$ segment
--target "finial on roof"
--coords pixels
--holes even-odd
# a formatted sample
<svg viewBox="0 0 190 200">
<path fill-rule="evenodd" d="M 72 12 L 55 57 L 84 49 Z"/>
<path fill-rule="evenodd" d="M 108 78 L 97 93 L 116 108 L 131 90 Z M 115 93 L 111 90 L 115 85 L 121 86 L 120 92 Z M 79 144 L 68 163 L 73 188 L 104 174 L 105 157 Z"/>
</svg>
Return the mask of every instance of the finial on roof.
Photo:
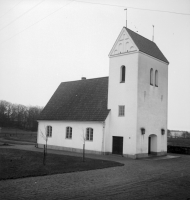
<svg viewBox="0 0 190 200">
<path fill-rule="evenodd" d="M 123 10 L 126 10 L 126 29 L 127 27 L 127 8 Z"/>
<path fill-rule="evenodd" d="M 153 33 L 152 40 L 154 43 L 154 25 L 152 25 L 153 27 Z"/>
</svg>

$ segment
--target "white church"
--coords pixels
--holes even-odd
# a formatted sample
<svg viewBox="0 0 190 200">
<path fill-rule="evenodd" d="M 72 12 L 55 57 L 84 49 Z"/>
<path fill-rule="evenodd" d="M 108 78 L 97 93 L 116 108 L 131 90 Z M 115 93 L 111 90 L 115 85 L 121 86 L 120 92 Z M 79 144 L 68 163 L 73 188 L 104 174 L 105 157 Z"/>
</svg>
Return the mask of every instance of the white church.
<svg viewBox="0 0 190 200">
<path fill-rule="evenodd" d="M 44 134 L 48 139 L 47 143 L 49 149 L 55 149 L 78 152 L 82 152 L 84 142 L 86 153 L 105 154 L 118 154 L 126 157 L 135 158 L 147 157 L 150 155 L 167 155 L 167 115 L 168 93 L 168 68 L 169 62 L 154 42 L 125 27 L 123 27 L 109 54 L 109 77 L 89 79 L 83 78 L 80 80 L 61 83 L 43 110 L 38 121 L 38 127 L 37 144 L 39 148 L 43 148 L 45 141 Z"/>
</svg>

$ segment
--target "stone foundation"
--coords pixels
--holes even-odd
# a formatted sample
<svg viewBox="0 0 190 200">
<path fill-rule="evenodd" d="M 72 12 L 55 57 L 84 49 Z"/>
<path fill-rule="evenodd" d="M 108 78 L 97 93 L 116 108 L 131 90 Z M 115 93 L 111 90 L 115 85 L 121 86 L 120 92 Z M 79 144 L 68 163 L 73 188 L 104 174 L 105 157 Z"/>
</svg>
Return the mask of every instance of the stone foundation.
<svg viewBox="0 0 190 200">
<path fill-rule="evenodd" d="M 47 149 L 60 150 L 62 150 L 72 152 L 83 153 L 83 149 L 73 148 L 60 146 L 52 145 L 47 145 Z M 85 148 L 85 153 L 90 154 L 94 154 L 105 155 L 109 153 L 107 152 L 96 151 L 90 150 L 86 150 Z M 37 148 L 44 148 L 44 144 L 37 144 Z"/>
<path fill-rule="evenodd" d="M 150 152 L 149 156 L 150 155 L 161 156 L 167 155 L 167 152 L 163 151 L 164 152 Z"/>
<path fill-rule="evenodd" d="M 47 145 L 47 149 L 60 150 L 62 150 L 72 152 L 83 153 L 83 149 L 74 148 L 59 146 L 51 145 Z M 149 153 L 142 153 L 140 154 L 127 154 L 119 155 L 127 158 L 136 159 L 145 158 L 149 157 Z M 85 153 L 88 154 L 106 155 L 112 155 L 112 152 L 103 152 L 99 151 L 87 150 L 85 148 Z M 167 152 L 151 152 L 151 154 L 150 155 L 161 156 L 167 155 Z M 44 148 L 44 144 L 37 144 L 36 147 L 39 148 Z"/>
<path fill-rule="evenodd" d="M 163 156 L 167 155 L 167 152 L 163 151 L 164 152 L 157 152 L 157 156 Z"/>
<path fill-rule="evenodd" d="M 147 158 L 151 155 L 158 156 L 163 156 L 167 155 L 167 152 L 151 152 L 151 154 L 145 153 L 130 155 L 132 154 L 123 154 L 124 157 L 135 159 Z"/>
<path fill-rule="evenodd" d="M 148 157 L 148 153 L 143 153 L 141 154 L 133 154 L 135 155 L 129 154 L 123 154 L 123 156 L 129 158 L 133 159 L 144 158 Z"/>
</svg>

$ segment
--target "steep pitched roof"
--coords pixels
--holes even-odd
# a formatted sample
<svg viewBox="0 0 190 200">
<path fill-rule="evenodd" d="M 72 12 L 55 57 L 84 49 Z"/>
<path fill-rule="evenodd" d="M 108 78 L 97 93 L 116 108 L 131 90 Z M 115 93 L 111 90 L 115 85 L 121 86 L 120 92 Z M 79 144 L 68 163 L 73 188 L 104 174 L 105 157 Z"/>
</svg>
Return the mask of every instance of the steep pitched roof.
<svg viewBox="0 0 190 200">
<path fill-rule="evenodd" d="M 45 107 L 40 115 L 39 120 L 61 120 L 84 121 L 105 121 L 106 118 L 109 112 L 107 108 L 108 88 L 108 77 L 102 77 L 104 78 L 89 79 L 69 82 L 65 82 L 61 83 Z"/>
<path fill-rule="evenodd" d="M 140 51 L 149 55 L 156 58 L 169 64 L 168 60 L 166 58 L 155 43 L 153 41 L 149 40 L 146 38 L 129 29 L 125 27 L 124 27 L 127 31 L 130 36 L 131 37 L 138 48 L 139 50 Z"/>
</svg>

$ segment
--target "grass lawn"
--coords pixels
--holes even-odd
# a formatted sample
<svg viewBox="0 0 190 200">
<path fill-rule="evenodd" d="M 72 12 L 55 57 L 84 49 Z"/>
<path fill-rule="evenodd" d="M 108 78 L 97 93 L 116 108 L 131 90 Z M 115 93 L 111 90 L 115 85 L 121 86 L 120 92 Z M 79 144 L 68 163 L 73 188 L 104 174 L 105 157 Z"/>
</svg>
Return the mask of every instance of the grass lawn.
<svg viewBox="0 0 190 200">
<path fill-rule="evenodd" d="M 123 166 L 123 164 L 111 161 L 108 161 L 93 159 L 86 158 L 84 163 L 82 160 L 82 157 L 76 157 L 63 155 L 49 154 L 47 155 L 46 166 L 43 165 L 43 153 L 39 152 L 26 151 L 22 150 L 4 148 L 0 148 L 0 180 L 11 179 L 21 178 L 26 177 L 41 176 L 46 175 L 66 173 L 72 172 L 92 170 L 106 168 L 110 167 Z"/>
<path fill-rule="evenodd" d="M 3 138 L 2 139 L 14 141 L 28 142 L 33 143 L 35 144 L 36 142 L 36 138 L 29 137 L 31 138 L 27 137 L 20 137 L 22 138 L 16 137 L 8 136 L 6 137 L 0 137 L 0 139 Z"/>
<path fill-rule="evenodd" d="M 168 145 L 179 146 L 183 146 L 188 147 L 189 146 L 190 148 L 190 139 L 188 138 L 168 138 Z"/>
<path fill-rule="evenodd" d="M 7 140 L 23 141 L 31 142 L 36 143 L 37 139 L 37 132 L 28 131 L 24 130 L 17 129 L 7 128 L 1 128 L 0 133 L 0 138 L 9 139 Z"/>
</svg>

